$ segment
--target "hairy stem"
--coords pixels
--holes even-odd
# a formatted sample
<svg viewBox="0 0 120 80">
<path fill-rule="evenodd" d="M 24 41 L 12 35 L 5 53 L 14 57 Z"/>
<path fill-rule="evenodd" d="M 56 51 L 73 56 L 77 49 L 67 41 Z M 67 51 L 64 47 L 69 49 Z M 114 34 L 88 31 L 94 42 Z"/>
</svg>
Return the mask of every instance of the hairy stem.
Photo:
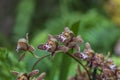
<svg viewBox="0 0 120 80">
<path fill-rule="evenodd" d="M 39 58 L 38 59 L 34 64 L 32 68 L 32 71 L 35 67 L 39 62 L 40 61 L 45 58 L 51 55 L 52 54 L 47 54 Z"/>
<path fill-rule="evenodd" d="M 80 62 L 82 61 L 80 61 L 72 55 L 68 53 L 65 53 L 72 58 L 80 64 L 84 69 L 87 73 L 89 78 L 89 80 L 92 80 L 90 76 L 89 72 L 85 66 Z"/>
</svg>

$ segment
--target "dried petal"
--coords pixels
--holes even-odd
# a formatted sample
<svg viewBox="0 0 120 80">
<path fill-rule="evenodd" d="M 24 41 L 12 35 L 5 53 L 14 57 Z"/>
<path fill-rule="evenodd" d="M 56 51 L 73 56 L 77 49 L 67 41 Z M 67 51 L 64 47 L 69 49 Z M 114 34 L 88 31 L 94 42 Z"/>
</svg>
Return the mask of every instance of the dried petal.
<svg viewBox="0 0 120 80">
<path fill-rule="evenodd" d="M 44 78 L 46 75 L 46 73 L 44 71 L 43 74 L 42 72 L 36 80 L 44 80 Z"/>
<path fill-rule="evenodd" d="M 31 71 L 28 75 L 30 77 L 34 76 L 34 75 L 38 74 L 39 70 L 35 70 Z"/>
<path fill-rule="evenodd" d="M 86 60 L 88 57 L 88 55 L 82 52 L 81 54 L 80 52 L 80 55 L 81 59 Z"/>
<path fill-rule="evenodd" d="M 65 46 L 58 46 L 58 49 L 56 50 L 61 51 L 65 53 L 68 52 L 69 48 Z"/>
<path fill-rule="evenodd" d="M 116 71 L 116 75 L 119 80 L 120 78 L 120 71 L 119 67 Z"/>
</svg>

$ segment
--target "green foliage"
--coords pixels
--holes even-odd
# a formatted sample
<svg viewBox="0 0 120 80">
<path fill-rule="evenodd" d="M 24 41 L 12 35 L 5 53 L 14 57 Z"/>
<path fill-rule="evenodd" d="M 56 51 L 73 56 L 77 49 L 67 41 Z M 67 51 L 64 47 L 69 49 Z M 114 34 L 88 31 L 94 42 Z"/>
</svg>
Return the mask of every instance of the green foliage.
<svg viewBox="0 0 120 80">
<path fill-rule="evenodd" d="M 48 34 L 49 33 L 53 35 L 57 35 L 61 33 L 63 31 L 64 27 L 71 27 L 71 29 L 75 34 L 81 35 L 84 40 L 90 43 L 93 49 L 97 52 L 101 52 L 106 53 L 111 50 L 111 53 L 114 53 L 113 48 L 120 35 L 120 30 L 116 25 L 111 22 L 109 18 L 106 17 L 102 14 L 96 9 L 92 9 L 88 7 L 90 6 L 95 6 L 93 5 L 92 5 L 94 1 L 97 3 L 95 0 L 92 0 L 91 4 L 86 5 L 88 0 L 83 1 L 85 0 L 78 1 L 80 0 L 75 1 L 71 0 L 70 1 L 66 0 L 61 0 L 59 1 L 59 5 L 55 6 L 58 11 L 53 12 L 50 14 L 55 15 L 57 14 L 51 14 L 58 12 L 59 16 L 51 18 L 52 17 L 45 19 L 46 21 L 43 20 L 44 24 L 45 30 L 41 30 L 41 25 L 37 25 L 39 29 L 36 31 L 33 29 L 35 26 L 30 29 L 31 21 L 32 17 L 33 19 L 33 14 L 35 10 L 36 5 L 34 4 L 38 3 L 34 0 L 21 0 L 16 10 L 17 11 L 15 25 L 13 31 L 14 35 L 13 36 L 13 41 L 17 42 L 17 39 L 22 37 L 27 33 L 25 32 L 30 32 L 32 33 L 34 37 L 30 38 L 30 41 L 32 45 L 36 48 L 35 54 L 39 56 L 41 56 L 45 54 L 48 54 L 48 52 L 38 50 L 37 47 L 40 43 L 44 43 L 46 41 Z M 68 80 L 66 79 L 70 76 L 68 75 L 74 75 L 75 71 L 75 68 L 77 68 L 77 64 L 72 60 L 64 54 L 60 54 L 58 53 L 53 59 L 49 59 L 49 58 L 42 60 L 35 68 L 35 69 L 39 69 L 41 73 L 42 72 L 44 71 L 47 73 L 46 80 Z M 24 72 L 25 71 L 29 72 L 31 69 L 33 65 L 36 60 L 31 54 L 27 53 L 23 61 L 19 62 L 14 53 L 15 52 L 10 51 L 5 48 L 0 48 L 0 69 L 1 67 L 0 79 L 5 80 L 9 79 L 12 80 L 16 79 L 14 78 L 10 72 L 10 70 L 16 70 Z M 7 38 L 3 36 L 0 39 L 0 41 L 5 41 L 0 43 L 1 44 L 8 47 L 11 44 L 7 42 Z M 115 63 L 119 64 L 119 58 L 117 57 L 113 57 Z M 42 7 L 42 4 L 40 9 L 44 8 L 44 13 L 48 7 Z M 44 16 L 47 14 L 41 13 L 44 14 L 40 16 Z M 73 6 L 76 8 L 78 9 L 74 9 Z M 58 8 L 60 8 L 60 12 L 59 10 Z M 47 6 L 49 7 L 48 3 Z M 51 4 L 53 4 L 52 1 Z M 85 13 L 82 12 L 86 11 L 85 12 Z M 40 1 L 43 2 L 45 1 Z"/>
<path fill-rule="evenodd" d="M 14 75 L 10 73 L 10 70 L 13 70 L 24 71 L 22 72 L 26 71 L 25 68 L 26 67 L 24 63 L 23 62 L 19 63 L 17 59 L 15 58 L 14 54 L 5 48 L 0 48 L 0 69 L 1 67 L 0 78 L 2 80 L 8 80 L 6 79 L 14 80 L 16 76 L 14 77 L 13 78 Z"/>
<path fill-rule="evenodd" d="M 14 39 L 17 40 L 19 35 L 19 37 L 22 37 L 25 33 L 26 35 L 26 31 L 27 33 L 30 27 L 30 24 L 33 13 L 35 6 L 35 1 L 33 0 L 28 0 L 30 1 L 26 0 L 21 0 L 17 8 L 16 7 L 17 14 L 16 21 L 14 29 L 14 35 L 15 33 Z"/>
<path fill-rule="evenodd" d="M 80 26 L 79 31 L 80 29 L 79 34 L 83 34 L 80 36 L 82 36 L 84 40 L 89 42 L 93 45 L 92 46 L 94 49 L 95 50 L 99 52 L 104 52 L 113 51 L 111 50 L 115 47 L 113 46 L 116 41 L 120 35 L 120 33 L 119 35 L 120 29 L 114 25 L 114 24 L 109 21 L 103 16 L 98 13 L 94 10 L 92 10 L 90 11 L 82 17 Z"/>
</svg>

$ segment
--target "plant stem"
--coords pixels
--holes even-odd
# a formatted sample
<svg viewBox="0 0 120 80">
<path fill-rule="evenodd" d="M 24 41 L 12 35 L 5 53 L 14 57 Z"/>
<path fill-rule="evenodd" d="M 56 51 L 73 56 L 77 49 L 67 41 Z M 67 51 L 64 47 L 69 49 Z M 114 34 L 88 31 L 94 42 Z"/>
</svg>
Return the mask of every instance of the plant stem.
<svg viewBox="0 0 120 80">
<path fill-rule="evenodd" d="M 68 53 L 65 53 L 76 61 L 84 68 L 87 73 L 90 80 L 92 80 L 90 76 L 89 72 L 85 66 L 76 58 L 72 55 Z"/>
<path fill-rule="evenodd" d="M 29 51 L 35 58 L 39 59 L 40 57 L 36 55 L 35 54 L 34 52 L 30 51 Z"/>
<path fill-rule="evenodd" d="M 38 59 L 34 64 L 32 68 L 32 70 L 33 70 L 35 66 L 39 63 L 39 61 L 51 55 L 52 54 L 47 54 L 43 56 L 38 58 Z"/>
</svg>

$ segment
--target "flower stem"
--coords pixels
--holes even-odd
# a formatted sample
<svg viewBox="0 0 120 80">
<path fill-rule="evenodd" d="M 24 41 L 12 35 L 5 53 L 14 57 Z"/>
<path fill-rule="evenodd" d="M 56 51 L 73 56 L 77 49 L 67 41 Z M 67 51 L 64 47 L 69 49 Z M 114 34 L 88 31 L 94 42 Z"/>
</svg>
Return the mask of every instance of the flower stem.
<svg viewBox="0 0 120 80">
<path fill-rule="evenodd" d="M 34 52 L 30 51 L 29 51 L 35 58 L 39 59 L 40 57 L 36 55 L 35 54 Z"/>
<path fill-rule="evenodd" d="M 38 59 L 34 64 L 32 68 L 32 71 L 35 67 L 39 62 L 41 60 L 51 55 L 52 54 L 47 54 L 43 56 L 38 58 Z"/>
<path fill-rule="evenodd" d="M 84 68 L 88 75 L 89 79 L 90 80 L 92 80 L 90 76 L 89 72 L 85 66 L 80 62 L 82 61 L 80 61 L 72 55 L 68 53 L 65 53 L 76 61 Z"/>
</svg>

